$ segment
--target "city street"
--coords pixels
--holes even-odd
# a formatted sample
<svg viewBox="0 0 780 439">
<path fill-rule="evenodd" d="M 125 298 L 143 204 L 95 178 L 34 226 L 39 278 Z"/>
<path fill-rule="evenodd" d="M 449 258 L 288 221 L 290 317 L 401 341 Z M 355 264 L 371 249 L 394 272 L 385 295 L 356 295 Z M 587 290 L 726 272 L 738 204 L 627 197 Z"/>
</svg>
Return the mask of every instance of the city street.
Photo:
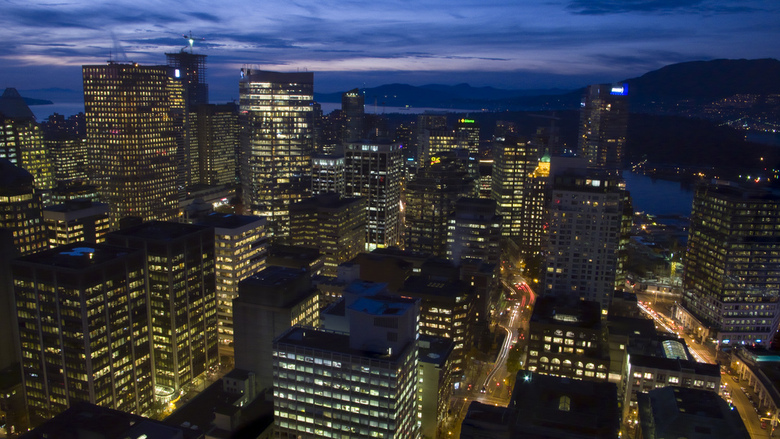
<svg viewBox="0 0 780 439">
<path fill-rule="evenodd" d="M 655 320 L 658 328 L 675 334 L 684 339 L 692 355 L 700 362 L 717 364 L 715 346 L 709 343 L 700 343 L 681 331 L 675 331 L 676 325 L 669 317 L 671 306 L 674 302 L 671 298 L 659 298 L 649 293 L 637 293 L 637 299 L 642 302 L 638 305 L 644 312 Z M 721 372 L 721 383 L 725 384 L 725 392 L 721 391 L 721 397 L 727 400 L 726 391 L 732 400 L 732 404 L 738 411 L 752 439 L 770 438 L 770 427 L 762 430 L 760 417 L 752 402 L 759 400 L 746 383 L 735 382 L 732 375 Z M 779 433 L 775 432 L 771 437 L 777 437 Z"/>
<path fill-rule="evenodd" d="M 509 376 L 506 367 L 506 362 L 510 349 L 517 343 L 525 345 L 529 319 L 532 311 L 532 306 L 535 295 L 532 290 L 520 277 L 516 276 L 515 285 L 506 281 L 502 281 L 508 297 L 512 298 L 508 311 L 497 319 L 497 328 L 506 334 L 497 354 L 495 363 L 484 364 L 480 365 L 476 376 L 485 377 L 474 381 L 472 388 L 455 396 L 451 401 L 451 416 L 449 433 L 451 437 L 458 437 L 460 429 L 460 424 L 464 418 L 469 405 L 473 401 L 500 406 L 507 406 L 510 400 L 512 389 L 508 386 Z"/>
</svg>

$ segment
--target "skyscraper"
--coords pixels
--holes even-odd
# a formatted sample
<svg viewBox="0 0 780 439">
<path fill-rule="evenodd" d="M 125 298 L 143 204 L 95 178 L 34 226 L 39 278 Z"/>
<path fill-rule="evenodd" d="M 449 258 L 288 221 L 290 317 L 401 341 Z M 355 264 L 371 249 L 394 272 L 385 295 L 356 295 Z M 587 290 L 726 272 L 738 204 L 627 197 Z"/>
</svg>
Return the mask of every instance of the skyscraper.
<svg viewBox="0 0 780 439">
<path fill-rule="evenodd" d="M 27 171 L 12 164 L 8 159 L 0 159 L 0 228 L 8 229 L 11 233 L 14 245 L 19 255 L 25 255 L 35 253 L 48 247 L 45 225 L 43 219 L 41 198 L 35 189 L 33 176 Z"/>
<path fill-rule="evenodd" d="M 106 236 L 106 243 L 131 248 L 144 250 L 146 259 L 145 268 L 148 272 L 148 281 L 151 333 L 154 345 L 153 356 L 155 376 L 155 386 L 177 391 L 213 366 L 218 365 L 217 302 L 215 287 L 215 235 L 210 227 L 170 222 L 154 221 L 112 232 Z"/>
<path fill-rule="evenodd" d="M 177 131 L 183 106 L 182 86 L 174 78 L 172 68 L 165 66 L 146 66 L 110 62 L 106 65 L 90 65 L 82 67 L 86 116 L 87 139 L 90 150 L 90 180 L 99 187 L 101 200 L 109 204 L 112 225 L 116 226 L 122 217 L 139 217 L 144 220 L 172 220 L 178 212 L 177 165 L 176 158 L 179 142 Z"/>
<path fill-rule="evenodd" d="M 310 193 L 311 161 L 313 150 L 312 115 L 313 93 L 313 73 L 281 73 L 243 69 L 239 86 L 241 121 L 241 178 L 244 202 L 254 213 L 268 218 L 272 239 L 277 242 L 289 239 L 289 205 L 308 197 Z"/>
<path fill-rule="evenodd" d="M 144 251 L 104 245 L 76 243 L 21 258 L 12 263 L 23 363 L 23 377 L 30 420 L 33 426 L 63 411 L 77 401 L 87 401 L 102 406 L 142 415 L 151 410 L 154 395 L 147 292 L 144 271 Z"/>
<path fill-rule="evenodd" d="M 238 286 L 239 282 L 260 271 L 266 266 L 266 260 L 268 252 L 268 240 L 266 228 L 267 220 L 259 216 L 224 214 L 214 212 L 202 219 L 198 224 L 213 227 L 215 238 L 216 283 L 217 303 L 217 318 L 220 355 L 232 356 L 234 352 L 233 345 L 233 301 L 238 295 Z"/>
<path fill-rule="evenodd" d="M 349 326 L 349 334 L 299 327 L 293 327 L 278 337 L 273 344 L 273 370 L 275 430 L 283 438 L 295 438 L 305 431 L 305 438 L 419 438 L 417 411 L 418 352 L 416 342 L 418 323 L 416 305 L 413 301 L 361 297 L 345 305 Z"/>
<path fill-rule="evenodd" d="M 47 229 L 48 243 L 51 248 L 75 242 L 100 243 L 104 242 L 109 229 L 108 205 L 104 203 L 95 203 L 89 200 L 82 199 L 66 201 L 65 203 L 51 206 L 43 210 L 43 218 Z"/>
<path fill-rule="evenodd" d="M 446 257 L 459 264 L 462 259 L 480 259 L 488 263 L 498 265 L 500 260 L 501 217 L 496 214 L 496 203 L 493 199 L 471 198 L 464 197 L 457 200 L 454 206 L 452 214 L 448 217 L 447 244 L 447 250 Z"/>
<path fill-rule="evenodd" d="M 345 195 L 349 197 L 363 197 L 367 199 L 367 213 L 366 246 L 369 251 L 379 247 L 399 246 L 400 238 L 401 214 L 400 210 L 402 175 L 402 145 L 390 143 L 351 143 L 346 146 L 345 157 Z"/>
<path fill-rule="evenodd" d="M 687 251 L 684 262 L 683 287 L 683 309 L 695 319 L 677 316 L 701 338 L 710 337 L 725 345 L 743 343 L 769 343 L 777 330 L 780 316 L 780 254 L 780 196 L 765 189 L 744 187 L 735 184 L 715 183 L 697 185 L 692 208 Z"/>
<path fill-rule="evenodd" d="M 183 84 L 185 101 L 186 105 L 191 108 L 203 104 L 209 104 L 208 91 L 208 85 L 206 79 L 206 55 L 189 52 L 183 50 L 177 53 L 166 53 L 167 64 L 174 69 L 174 77 Z"/>
<path fill-rule="evenodd" d="M 338 194 L 330 193 L 316 196 L 291 205 L 291 234 L 292 244 L 313 247 L 317 248 L 324 257 L 323 275 L 336 277 L 339 264 L 352 260 L 359 253 L 365 251 L 366 221 L 367 212 L 366 205 L 366 199 L 361 197 L 341 198 Z"/>
<path fill-rule="evenodd" d="M 498 203 L 498 212 L 502 217 L 502 235 L 519 243 L 523 228 L 523 201 L 527 194 L 528 175 L 533 172 L 537 164 L 537 151 L 534 145 L 527 141 L 517 138 L 510 137 L 496 142 L 493 148 L 494 158 L 492 172 L 492 198 Z"/>
<path fill-rule="evenodd" d="M 342 114 L 343 120 L 342 139 L 342 143 L 357 142 L 363 138 L 364 122 L 364 95 L 356 88 L 342 94 Z"/>
<path fill-rule="evenodd" d="M 345 161 L 343 155 L 321 155 L 317 154 L 312 159 L 312 195 L 316 195 L 326 193 L 335 193 L 343 195 L 345 190 L 345 182 L 344 167 Z"/>
<path fill-rule="evenodd" d="M 579 155 L 587 158 L 590 166 L 610 170 L 616 170 L 622 167 L 626 135 L 628 114 L 628 84 L 624 83 L 600 84 L 588 86 L 583 100 L 580 116 L 579 147 Z"/>
<path fill-rule="evenodd" d="M 462 118 L 457 121 L 455 129 L 455 133 L 457 145 L 458 148 L 466 149 L 471 154 L 479 154 L 480 130 L 480 124 L 472 119 Z"/>
<path fill-rule="evenodd" d="M 431 163 L 419 170 L 417 174 L 406 186 L 406 249 L 432 254 L 439 257 L 446 257 L 448 221 L 457 201 L 463 197 L 473 197 L 477 195 L 476 182 L 468 176 L 465 161 L 460 160 L 452 151 L 431 156 Z"/>
<path fill-rule="evenodd" d="M 238 174 L 238 160 L 237 153 L 239 142 L 239 127 L 238 106 L 232 103 L 220 105 L 199 105 L 189 110 L 189 124 L 193 134 L 189 138 L 189 165 L 192 184 L 213 185 L 232 185 L 236 183 Z"/>
<path fill-rule="evenodd" d="M 22 168 L 29 172 L 34 178 L 33 184 L 40 197 L 45 205 L 49 204 L 53 182 L 51 161 L 48 152 L 45 147 L 41 130 L 32 112 L 27 105 L 24 100 L 14 88 L 7 88 L 0 98 L 0 157 L 8 160 L 13 164 Z"/>
<path fill-rule="evenodd" d="M 624 180 L 607 172 L 591 170 L 571 170 L 555 175 L 549 212 L 550 219 L 545 263 L 544 294 L 590 301 L 599 302 L 603 313 L 609 308 L 615 289 L 622 285 L 625 257 L 621 244 L 623 235 L 629 231 L 624 228 L 625 203 L 629 203 Z"/>
</svg>

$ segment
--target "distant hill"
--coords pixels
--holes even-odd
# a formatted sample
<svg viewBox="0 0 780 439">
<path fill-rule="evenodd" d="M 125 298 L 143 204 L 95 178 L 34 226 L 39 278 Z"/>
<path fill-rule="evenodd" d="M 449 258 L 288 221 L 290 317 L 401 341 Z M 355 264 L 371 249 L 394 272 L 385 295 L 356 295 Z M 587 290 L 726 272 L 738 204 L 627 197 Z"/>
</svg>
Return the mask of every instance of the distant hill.
<svg viewBox="0 0 780 439">
<path fill-rule="evenodd" d="M 629 83 L 629 95 L 633 111 L 667 113 L 675 108 L 680 115 L 697 116 L 694 112 L 683 113 L 678 110 L 683 107 L 687 109 L 709 104 L 717 100 L 740 94 L 766 95 L 780 93 L 780 61 L 775 59 L 739 60 L 698 61 L 673 64 L 637 77 L 621 81 Z M 585 88 L 570 90 L 551 89 L 547 90 L 509 90 L 490 87 L 472 87 L 468 84 L 448 85 L 435 84 L 420 86 L 413 86 L 406 84 L 390 84 L 365 89 L 366 105 L 427 107 L 497 111 L 533 111 L 578 109 Z M 315 99 L 321 102 L 341 102 L 341 92 L 323 94 L 315 93 Z"/>
<path fill-rule="evenodd" d="M 780 60 L 772 59 L 738 60 L 718 59 L 720 60 L 687 62 L 669 65 L 657 70 L 649 72 L 639 77 L 626 80 L 629 84 L 629 92 L 633 98 L 644 99 L 670 98 L 683 99 L 715 99 L 740 94 L 769 94 L 780 93 Z"/>
<path fill-rule="evenodd" d="M 406 84 L 390 84 L 364 89 L 366 105 L 375 105 L 394 107 L 426 107 L 464 109 L 504 109 L 504 103 L 508 99 L 515 98 L 519 99 L 544 95 L 561 95 L 571 91 L 556 89 L 534 90 L 511 90 L 488 87 L 473 87 L 467 84 L 449 85 L 434 84 L 419 86 L 414 86 Z M 341 92 L 334 93 L 315 93 L 315 99 L 319 102 L 341 102 Z"/>
</svg>

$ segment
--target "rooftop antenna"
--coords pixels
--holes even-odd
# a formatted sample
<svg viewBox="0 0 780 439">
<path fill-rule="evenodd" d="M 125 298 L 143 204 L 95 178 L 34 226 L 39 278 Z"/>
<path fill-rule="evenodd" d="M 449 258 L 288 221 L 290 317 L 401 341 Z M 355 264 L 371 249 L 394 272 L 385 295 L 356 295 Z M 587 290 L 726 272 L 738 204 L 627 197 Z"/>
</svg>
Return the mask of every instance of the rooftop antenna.
<svg viewBox="0 0 780 439">
<path fill-rule="evenodd" d="M 192 31 L 191 32 L 190 30 L 189 35 L 185 34 L 181 35 L 184 36 L 182 37 L 188 40 L 188 45 L 182 48 L 180 52 L 185 52 L 189 47 L 189 51 L 192 55 L 193 51 L 194 41 L 203 41 L 206 39 L 205 38 L 193 36 Z"/>
</svg>

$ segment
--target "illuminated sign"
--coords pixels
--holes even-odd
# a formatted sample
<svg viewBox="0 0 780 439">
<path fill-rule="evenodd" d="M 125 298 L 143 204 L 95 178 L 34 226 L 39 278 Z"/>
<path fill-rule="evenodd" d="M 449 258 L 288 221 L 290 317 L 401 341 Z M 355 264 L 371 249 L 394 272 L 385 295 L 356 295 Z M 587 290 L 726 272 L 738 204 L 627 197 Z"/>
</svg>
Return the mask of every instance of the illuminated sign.
<svg viewBox="0 0 780 439">
<path fill-rule="evenodd" d="M 174 75 L 176 78 L 180 78 L 180 71 L 179 69 L 175 69 L 174 74 Z"/>
<path fill-rule="evenodd" d="M 440 157 L 432 157 L 431 160 L 431 165 L 435 164 L 440 163 Z"/>
<path fill-rule="evenodd" d="M 460 122 L 463 123 L 475 123 L 475 120 L 469 119 L 460 119 Z"/>
<path fill-rule="evenodd" d="M 613 95 L 617 95 L 624 96 L 628 94 L 628 84 L 624 83 L 620 84 L 614 84 L 611 89 L 610 94 Z"/>
</svg>

